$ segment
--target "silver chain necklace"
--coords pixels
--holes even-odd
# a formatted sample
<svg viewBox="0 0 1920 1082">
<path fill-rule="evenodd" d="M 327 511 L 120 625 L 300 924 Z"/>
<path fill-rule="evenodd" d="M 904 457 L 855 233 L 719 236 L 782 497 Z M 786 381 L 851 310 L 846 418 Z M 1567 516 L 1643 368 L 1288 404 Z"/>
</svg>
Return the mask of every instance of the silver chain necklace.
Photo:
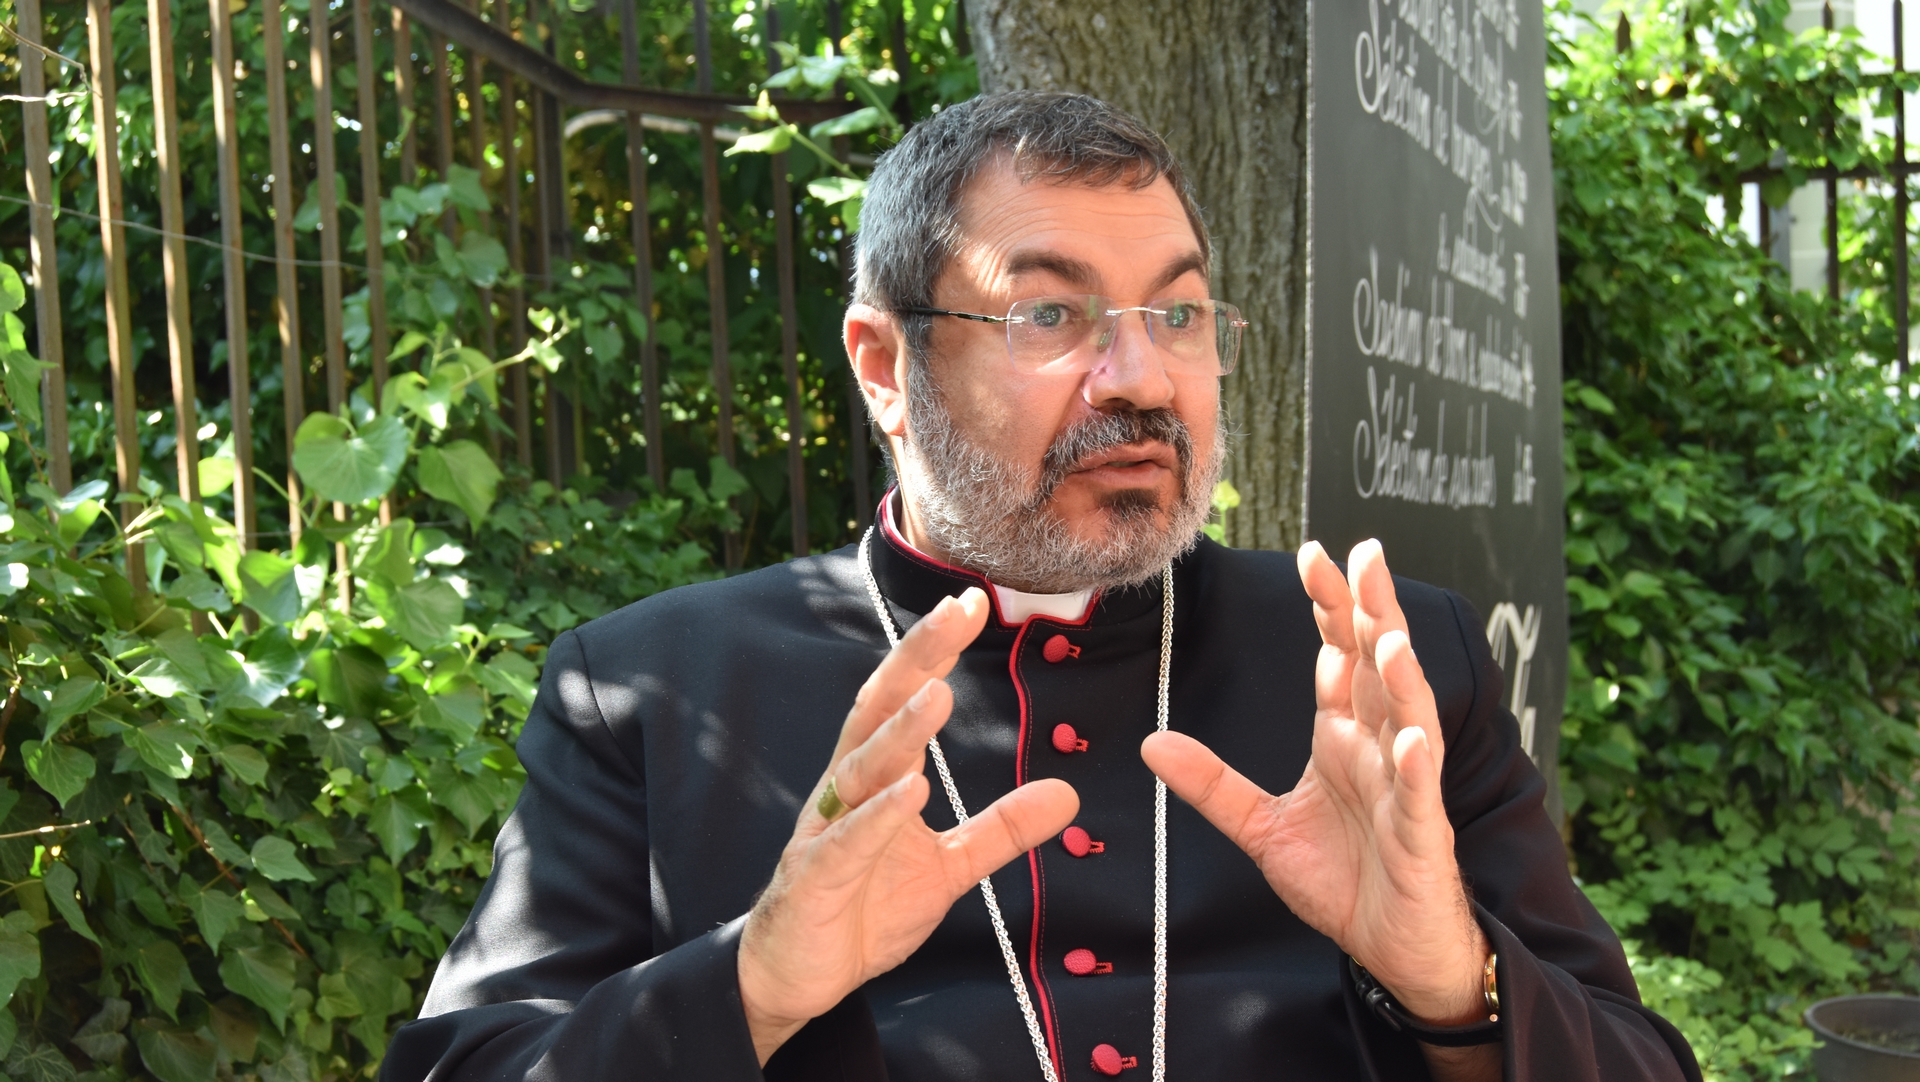
<svg viewBox="0 0 1920 1082">
<path fill-rule="evenodd" d="M 1165 1045 L 1168 979 L 1168 882 L 1167 787 L 1156 777 L 1154 821 L 1154 983 L 1152 1043 L 1152 1082 L 1165 1082 Z M 989 876 L 978 882 L 1013 989 L 1046 1082 L 1059 1082 L 1057 1074 Z M 1163 593 L 1162 618 L 1157 694 L 1157 730 L 1168 731 L 1174 593 L 1171 563 L 1162 571 Z M 872 526 L 861 541 L 860 560 L 868 595 L 891 648 L 899 646 L 899 636 L 873 572 L 871 554 Z M 966 823 L 969 818 L 937 737 L 929 740 L 929 751 L 958 823 Z"/>
</svg>

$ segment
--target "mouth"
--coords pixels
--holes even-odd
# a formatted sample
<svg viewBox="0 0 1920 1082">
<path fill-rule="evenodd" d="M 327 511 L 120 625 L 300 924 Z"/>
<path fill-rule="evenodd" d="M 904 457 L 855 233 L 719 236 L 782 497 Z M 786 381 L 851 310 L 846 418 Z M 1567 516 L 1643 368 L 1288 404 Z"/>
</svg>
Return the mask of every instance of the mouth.
<svg viewBox="0 0 1920 1082">
<path fill-rule="evenodd" d="M 1092 475 L 1096 478 L 1109 477 L 1115 480 L 1131 480 L 1144 479 L 1159 470 L 1175 471 L 1179 458 L 1173 448 L 1159 441 L 1148 441 L 1140 443 L 1111 447 L 1095 453 L 1082 460 L 1069 472 L 1080 475 Z"/>
</svg>

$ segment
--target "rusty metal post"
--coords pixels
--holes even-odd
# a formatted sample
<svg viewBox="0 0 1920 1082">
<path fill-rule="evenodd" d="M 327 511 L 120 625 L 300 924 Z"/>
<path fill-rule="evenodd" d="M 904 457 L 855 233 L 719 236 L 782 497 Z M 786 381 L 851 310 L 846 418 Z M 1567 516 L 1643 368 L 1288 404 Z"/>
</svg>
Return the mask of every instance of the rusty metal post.
<svg viewBox="0 0 1920 1082">
<path fill-rule="evenodd" d="M 295 260 L 293 180 L 287 105 L 286 69 L 283 40 L 284 24 L 280 0 L 262 0 L 263 42 L 268 98 L 270 161 L 273 177 L 273 198 L 276 286 L 276 317 L 281 344 L 285 435 L 288 459 L 286 481 L 289 504 L 287 514 L 291 543 L 297 546 L 304 528 L 300 482 L 291 459 L 297 428 L 305 416 L 304 377 L 299 322 L 299 294 Z"/>
<path fill-rule="evenodd" d="M 469 51 L 465 64 L 469 143 L 472 167 L 479 176 L 483 186 L 488 168 L 486 153 L 487 139 L 484 87 L 485 66 L 483 57 Z M 497 359 L 497 348 L 493 294 L 492 288 L 482 287 L 477 290 L 480 306 L 480 348 L 491 359 Z M 486 440 L 493 457 L 498 458 L 498 437 L 492 424 L 485 425 Z M 478 211 L 479 229 L 490 235 L 493 231 L 492 215 L 488 209 Z"/>
<path fill-rule="evenodd" d="M 793 557 L 807 556 L 809 548 L 805 454 L 807 432 L 804 397 L 797 361 L 797 332 L 798 324 L 794 254 L 793 198 L 785 153 L 772 155 L 771 167 L 775 219 L 778 292 L 782 325 L 781 335 L 788 436 L 789 495 Z M 771 44 L 779 39 L 778 12 L 770 7 L 766 14 L 766 39 Z M 768 59 L 770 72 L 779 71 L 779 53 L 769 47 Z"/>
<path fill-rule="evenodd" d="M 525 348 L 527 337 L 526 303 L 523 277 L 526 267 L 521 200 L 520 196 L 524 173 L 519 157 L 518 102 L 514 78 L 509 74 L 502 83 L 501 150 L 506 181 L 506 228 L 509 265 L 514 277 L 508 300 L 510 311 L 510 343 L 516 352 Z M 530 470 L 532 461 L 530 382 L 527 371 L 527 363 L 516 364 L 509 370 L 509 392 L 512 398 L 516 456 L 521 466 Z M 512 32 L 510 0 L 495 0 L 496 22 L 503 31 Z"/>
<path fill-rule="evenodd" d="M 367 316 L 370 330 L 368 344 L 373 386 L 373 402 L 378 407 L 387 380 L 389 343 L 384 278 L 383 226 L 381 212 L 380 141 L 378 131 L 378 113 L 374 93 L 376 65 L 372 21 L 372 0 L 354 0 L 353 12 L 356 59 L 356 110 L 360 124 L 359 143 L 362 212 L 366 247 Z"/>
<path fill-rule="evenodd" d="M 177 488 L 183 500 L 199 501 L 196 391 L 189 298 L 191 289 L 185 251 L 185 218 L 181 188 L 181 165 L 179 155 L 179 124 L 171 47 L 173 38 L 169 0 L 148 0 L 148 22 L 157 167 L 163 239 L 163 268 L 166 302 L 166 328 L 175 411 Z"/>
<path fill-rule="evenodd" d="M 1825 181 L 1825 210 L 1827 245 L 1827 281 L 1829 298 L 1837 302 L 1841 293 L 1841 279 L 1837 176 L 1828 176 Z M 1831 1 L 1823 4 L 1823 28 L 1830 33 L 1834 28 L 1834 17 Z M 1825 128 L 1829 144 L 1833 144 L 1836 136 L 1834 123 L 1830 118 Z M 1830 113 L 1835 103 L 1829 102 Z M 1832 165 L 1830 154 L 1827 162 Z"/>
<path fill-rule="evenodd" d="M 402 137 L 400 157 L 400 183 L 411 187 L 418 185 L 418 120 L 416 106 L 416 91 L 417 71 L 412 54 L 413 40 L 410 22 L 402 8 L 395 6 L 391 9 L 396 99 L 402 126 Z"/>
<path fill-rule="evenodd" d="M 1893 271 L 1893 310 L 1896 354 L 1894 360 L 1896 374 L 1904 373 L 1908 367 L 1910 323 L 1908 228 L 1909 204 L 1908 165 L 1906 143 L 1906 93 L 1896 87 L 1896 104 L 1894 114 L 1895 156 L 1894 168 L 1895 212 Z M 1893 0 L 1894 67 L 1896 72 L 1904 72 L 1904 0 Z"/>
<path fill-rule="evenodd" d="M 870 489 L 871 466 L 869 453 L 872 431 L 864 397 L 853 374 L 849 360 L 846 379 L 847 420 L 850 458 L 849 465 L 854 496 L 856 533 L 864 532 L 873 522 L 874 504 Z M 827 0 L 826 11 L 830 49 L 835 55 L 841 52 L 842 30 L 842 9 L 840 0 Z M 844 236 L 840 242 L 838 251 L 845 292 L 851 296 L 854 270 L 854 246 L 851 236 Z M 835 138 L 831 150 L 844 161 L 848 153 L 848 139 L 844 136 Z"/>
<path fill-rule="evenodd" d="M 32 46 L 41 46 L 43 36 L 39 0 L 16 0 L 16 33 L 20 40 L 21 82 L 27 189 L 30 202 L 31 253 L 39 359 L 46 364 L 41 383 L 43 427 L 50 477 L 57 492 L 64 494 L 72 488 L 59 281 L 53 211 L 57 196 L 51 178 L 46 102 L 45 55 Z"/>
<path fill-rule="evenodd" d="M 337 413 L 346 405 L 348 389 L 345 357 L 341 249 L 338 210 L 337 170 L 334 138 L 335 126 L 331 63 L 332 33 L 323 5 L 320 12 L 309 12 L 310 65 L 314 97 L 313 109 L 316 200 L 319 207 L 324 349 L 329 412 Z"/>
<path fill-rule="evenodd" d="M 119 158 L 116 63 L 112 32 L 112 0 L 88 0 L 89 49 L 93 79 L 96 169 L 105 282 L 108 349 L 113 398 L 117 490 L 123 494 L 138 494 L 141 454 L 136 425 L 134 371 L 137 359 L 133 350 L 124 217 L 124 199 Z M 135 593 L 144 595 L 149 589 L 143 544 L 130 544 L 127 548 L 126 572 Z M 119 506 L 123 527 L 138 513 L 134 505 L 122 502 Z"/>
<path fill-rule="evenodd" d="M 644 317 L 646 335 L 640 346 L 642 394 L 641 411 L 648 475 L 661 493 L 666 487 L 657 344 L 655 338 L 651 275 L 652 271 L 648 179 L 648 158 L 641 115 L 630 110 L 626 115 L 629 172 L 630 232 L 635 261 L 634 278 L 635 302 Z M 638 44 L 638 0 L 629 0 L 621 7 L 624 78 L 629 85 L 639 86 L 641 77 Z"/>
<path fill-rule="evenodd" d="M 453 123 L 451 101 L 451 81 L 449 67 L 451 52 L 447 39 L 437 32 L 430 35 L 436 128 L 434 142 L 437 168 L 440 181 L 448 181 L 453 161 Z M 457 215 L 450 202 L 443 213 L 442 228 L 451 237 L 457 237 L 459 227 Z"/>
<path fill-rule="evenodd" d="M 233 482 L 234 522 L 242 552 L 255 548 L 257 519 L 254 495 L 251 385 L 241 203 L 236 119 L 235 62 L 230 0 L 209 0 L 212 36 L 215 134 L 219 161 L 218 172 L 231 423 L 235 474 Z"/>
<path fill-rule="evenodd" d="M 701 122 L 700 137 L 702 168 L 703 221 L 707 247 L 706 275 L 709 293 L 710 334 L 712 346 L 711 377 L 717 406 L 716 431 L 719 454 L 729 466 L 737 466 L 737 451 L 735 446 L 733 396 L 725 275 L 726 242 L 722 233 L 717 146 L 712 122 Z M 710 22 L 707 0 L 693 0 L 698 90 L 710 94 L 713 89 Z M 725 567 L 730 571 L 740 568 L 743 557 L 740 535 L 730 532 L 725 539 Z"/>
</svg>

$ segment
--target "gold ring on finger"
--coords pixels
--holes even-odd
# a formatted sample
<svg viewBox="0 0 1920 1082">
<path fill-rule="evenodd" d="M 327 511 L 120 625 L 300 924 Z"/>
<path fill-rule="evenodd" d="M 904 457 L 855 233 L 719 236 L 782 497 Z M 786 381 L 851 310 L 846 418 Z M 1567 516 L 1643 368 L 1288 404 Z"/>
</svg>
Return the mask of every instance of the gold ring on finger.
<svg viewBox="0 0 1920 1082">
<path fill-rule="evenodd" d="M 836 780 L 830 776 L 816 804 L 816 809 L 823 818 L 830 822 L 834 821 L 850 809 L 837 792 Z"/>
</svg>

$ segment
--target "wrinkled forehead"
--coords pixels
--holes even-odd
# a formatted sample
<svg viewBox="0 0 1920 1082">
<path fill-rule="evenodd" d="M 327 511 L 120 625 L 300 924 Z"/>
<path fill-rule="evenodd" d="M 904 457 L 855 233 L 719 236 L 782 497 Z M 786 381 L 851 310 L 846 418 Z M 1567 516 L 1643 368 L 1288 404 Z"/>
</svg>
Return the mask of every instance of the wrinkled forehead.
<svg viewBox="0 0 1920 1082">
<path fill-rule="evenodd" d="M 985 162 L 960 192 L 948 275 L 961 275 L 980 288 L 996 293 L 1016 289 L 1029 282 L 1088 292 L 1117 291 L 1139 286 L 1144 273 L 1157 289 L 1185 278 L 1204 291 L 1208 270 L 1205 254 L 1185 205 L 1165 175 L 1140 184 L 1138 175 L 1103 181 L 1054 176 L 1021 166 L 1004 152 Z"/>
</svg>

